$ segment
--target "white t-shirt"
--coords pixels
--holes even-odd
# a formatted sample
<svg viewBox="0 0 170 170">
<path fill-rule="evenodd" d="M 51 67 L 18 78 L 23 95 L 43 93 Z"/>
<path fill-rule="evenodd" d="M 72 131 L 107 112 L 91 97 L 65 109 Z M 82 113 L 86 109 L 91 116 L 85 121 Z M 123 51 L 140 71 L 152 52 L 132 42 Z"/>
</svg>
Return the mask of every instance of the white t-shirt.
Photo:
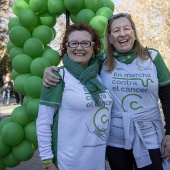
<svg viewBox="0 0 170 170">
<path fill-rule="evenodd" d="M 61 106 L 59 108 L 58 133 L 58 139 L 57 146 L 58 150 L 57 154 L 58 162 L 58 166 L 59 170 L 105 170 L 105 151 L 109 134 L 110 119 L 112 103 L 112 99 L 111 95 L 108 90 L 107 90 L 100 94 L 101 99 L 105 102 L 105 106 L 101 107 L 95 106 L 94 100 L 92 98 L 85 86 L 83 85 L 76 79 L 65 69 L 65 77 L 64 75 L 65 86 L 63 94 Z M 51 150 L 51 144 L 50 127 L 53 121 L 53 116 L 57 108 L 49 106 L 40 105 L 39 110 L 37 121 L 37 129 L 39 148 L 40 152 L 40 156 L 42 160 L 46 159 L 53 158 L 53 154 Z M 99 75 L 97 78 L 101 81 Z M 43 122 L 46 121 L 46 124 Z"/>
<path fill-rule="evenodd" d="M 114 115 L 117 112 L 124 114 L 128 114 L 132 119 L 135 114 L 143 111 L 143 109 L 148 109 L 158 107 L 158 81 L 156 68 L 154 64 L 150 59 L 143 62 L 140 58 L 136 57 L 131 64 L 126 64 L 118 61 L 115 58 L 116 66 L 112 73 L 108 73 L 103 69 L 100 75 L 102 79 L 103 83 L 104 83 L 111 93 L 113 98 L 113 105 L 110 135 L 108 145 L 114 146 L 116 147 L 125 148 L 125 132 L 127 129 L 123 125 L 123 119 L 120 117 L 115 118 Z M 138 121 L 138 124 L 140 128 L 141 133 L 143 136 L 147 149 L 152 149 L 159 148 L 159 146 L 156 133 L 155 128 L 153 124 L 150 120 L 144 122 Z M 160 113 L 159 108 L 157 111 L 159 115 Z"/>
<path fill-rule="evenodd" d="M 114 70 L 110 73 L 106 72 L 106 70 L 103 66 L 103 68 L 100 75 L 103 82 L 112 94 L 113 102 L 111 117 L 111 128 L 109 136 L 109 140 L 108 145 L 113 146 L 120 148 L 131 149 L 133 150 L 133 154 L 138 168 L 144 167 L 152 163 L 149 154 L 148 149 L 160 148 L 161 153 L 161 145 L 164 134 L 163 124 L 161 119 L 161 115 L 158 102 L 159 97 L 158 94 L 159 86 L 164 86 L 170 83 L 170 76 L 169 71 L 166 66 L 159 52 L 153 49 L 148 49 L 152 59 L 142 60 L 138 57 L 133 57 L 133 55 L 128 54 L 116 56 L 114 59 L 115 61 L 115 66 Z M 164 169 L 169 169 L 169 164 L 165 158 L 162 162 Z"/>
</svg>

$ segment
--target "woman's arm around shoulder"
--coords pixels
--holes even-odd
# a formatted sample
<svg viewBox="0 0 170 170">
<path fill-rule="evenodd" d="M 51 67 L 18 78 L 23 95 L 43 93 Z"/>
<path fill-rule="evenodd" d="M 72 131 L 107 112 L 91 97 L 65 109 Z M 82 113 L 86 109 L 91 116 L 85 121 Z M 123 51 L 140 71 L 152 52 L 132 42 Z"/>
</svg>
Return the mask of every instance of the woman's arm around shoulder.
<svg viewBox="0 0 170 170">
<path fill-rule="evenodd" d="M 59 68 L 55 66 L 50 66 L 52 67 L 48 67 L 44 70 L 43 83 L 43 84 L 45 87 L 56 86 L 56 84 L 60 82 L 60 78 L 54 74 L 53 75 L 53 71 L 54 71 L 58 72 L 59 70 Z"/>
</svg>

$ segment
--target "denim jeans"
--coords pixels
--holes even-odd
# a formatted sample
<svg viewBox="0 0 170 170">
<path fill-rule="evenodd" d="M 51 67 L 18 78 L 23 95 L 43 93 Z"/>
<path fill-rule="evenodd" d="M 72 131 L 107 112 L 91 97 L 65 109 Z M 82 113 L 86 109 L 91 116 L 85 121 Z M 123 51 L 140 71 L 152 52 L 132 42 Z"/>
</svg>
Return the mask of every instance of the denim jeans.
<svg viewBox="0 0 170 170">
<path fill-rule="evenodd" d="M 9 104 L 10 100 L 10 90 L 8 89 L 4 89 L 2 93 L 2 104 L 4 104 L 6 96 L 7 96 L 7 104 Z"/>
</svg>

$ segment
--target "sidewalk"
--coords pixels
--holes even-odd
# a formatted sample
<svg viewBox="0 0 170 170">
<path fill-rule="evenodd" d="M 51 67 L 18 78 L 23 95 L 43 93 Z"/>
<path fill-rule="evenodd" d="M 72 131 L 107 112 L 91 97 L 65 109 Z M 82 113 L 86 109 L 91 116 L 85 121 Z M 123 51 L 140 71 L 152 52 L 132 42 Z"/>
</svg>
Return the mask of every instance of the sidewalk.
<svg viewBox="0 0 170 170">
<path fill-rule="evenodd" d="M 6 170 L 41 170 L 43 169 L 39 155 L 39 154 L 38 150 L 36 150 L 33 157 L 28 161 L 22 162 L 16 167 L 10 168 L 6 168 Z M 4 118 L 10 116 L 11 116 L 12 111 L 17 107 L 21 105 L 20 104 L 16 104 L 16 102 L 15 98 L 11 98 L 10 100 L 10 104 L 8 105 L 0 105 L 0 121 Z M 1 100 L 1 95 L 0 97 L 0 102 Z"/>
<path fill-rule="evenodd" d="M 10 168 L 6 168 L 6 170 L 43 170 L 42 164 L 39 156 L 39 152 L 40 151 L 36 150 L 33 157 L 29 160 L 24 162 L 22 162 L 16 167 Z M 9 105 L 0 105 L 0 121 L 4 118 L 8 116 L 11 116 L 12 111 L 17 107 L 21 105 L 17 104 L 19 105 L 15 105 L 15 98 L 11 98 L 10 103 Z M 107 161 L 106 162 L 106 170 L 111 170 Z M 1 100 L 1 95 L 0 97 L 0 102 Z"/>
</svg>

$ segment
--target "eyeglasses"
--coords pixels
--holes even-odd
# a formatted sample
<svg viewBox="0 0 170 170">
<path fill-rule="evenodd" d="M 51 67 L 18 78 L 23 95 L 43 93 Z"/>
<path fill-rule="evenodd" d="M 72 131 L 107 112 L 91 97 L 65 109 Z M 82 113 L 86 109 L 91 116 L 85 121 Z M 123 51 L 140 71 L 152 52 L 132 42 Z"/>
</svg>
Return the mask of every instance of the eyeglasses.
<svg viewBox="0 0 170 170">
<path fill-rule="evenodd" d="M 87 41 L 78 42 L 76 41 L 72 41 L 65 44 L 67 45 L 71 48 L 77 48 L 79 44 L 84 48 L 87 48 L 93 45 L 95 42 Z"/>
<path fill-rule="evenodd" d="M 122 17 L 131 18 L 131 15 L 127 13 L 119 13 L 121 14 L 117 14 L 112 16 L 108 19 L 108 23 L 113 19 L 114 19 Z"/>
</svg>

